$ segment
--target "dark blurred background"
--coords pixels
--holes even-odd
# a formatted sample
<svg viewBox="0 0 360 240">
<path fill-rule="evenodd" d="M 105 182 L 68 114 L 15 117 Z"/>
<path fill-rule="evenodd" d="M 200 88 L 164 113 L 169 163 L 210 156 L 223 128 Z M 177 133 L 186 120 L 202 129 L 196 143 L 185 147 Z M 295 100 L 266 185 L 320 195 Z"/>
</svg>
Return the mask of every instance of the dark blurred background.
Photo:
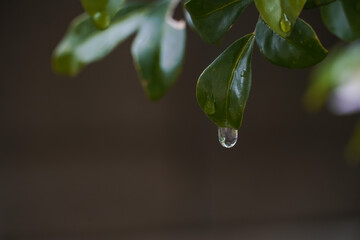
<svg viewBox="0 0 360 240">
<path fill-rule="evenodd" d="M 360 168 L 348 164 L 342 154 L 352 132 L 356 117 L 337 117 L 325 110 L 315 115 L 307 113 L 302 106 L 302 99 L 311 69 L 291 70 L 270 65 L 255 48 L 253 60 L 253 84 L 238 142 L 234 149 L 224 149 L 218 144 L 216 127 L 203 113 L 196 102 L 195 89 L 197 78 L 203 69 L 233 41 L 254 29 L 257 19 L 257 13 L 253 5 L 246 10 L 220 45 L 216 46 L 206 44 L 193 32 L 189 31 L 184 69 L 175 87 L 161 100 L 154 103 L 146 99 L 133 66 L 130 53 L 131 39 L 125 42 L 103 61 L 90 65 L 76 79 L 56 76 L 51 69 L 51 53 L 64 34 L 70 21 L 82 11 L 79 1 L 68 0 L 58 1 L 19 1 L 4 1 L 1 6 L 1 55 L 0 132 L 1 136 L 0 169 L 0 239 L 255 239 L 360 239 Z M 329 48 L 337 42 L 321 24 L 319 10 L 308 10 L 302 16 L 314 27 L 325 47 Z"/>
</svg>

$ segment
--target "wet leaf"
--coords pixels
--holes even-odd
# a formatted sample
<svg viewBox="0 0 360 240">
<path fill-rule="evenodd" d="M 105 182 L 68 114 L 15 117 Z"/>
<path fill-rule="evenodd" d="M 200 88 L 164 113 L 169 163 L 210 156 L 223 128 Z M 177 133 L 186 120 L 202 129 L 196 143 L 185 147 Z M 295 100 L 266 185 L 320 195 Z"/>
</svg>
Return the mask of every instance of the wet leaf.
<svg viewBox="0 0 360 240">
<path fill-rule="evenodd" d="M 185 21 L 176 21 L 170 17 L 174 7 L 173 2 L 169 0 L 164 1 L 155 2 L 142 25 L 132 45 L 132 53 L 135 65 L 142 84 L 147 95 L 151 100 L 156 100 L 162 97 L 170 88 L 175 82 L 180 72 L 183 60 L 186 38 Z"/>
<path fill-rule="evenodd" d="M 190 0 L 184 5 L 191 16 L 192 21 L 197 31 L 205 42 L 214 43 L 218 41 L 223 37 L 246 7 L 254 0 L 221 0 L 223 1 L 215 0 Z"/>
<path fill-rule="evenodd" d="M 203 72 L 199 78 L 197 85 L 197 99 L 200 106 L 208 117 L 218 126 L 236 129 L 240 128 L 242 121 L 244 109 L 247 101 L 251 85 L 251 60 L 254 38 L 254 34 L 249 34 L 236 41 L 230 46 L 209 65 Z"/>
<path fill-rule="evenodd" d="M 298 17 L 302 10 L 306 0 L 254 0 L 257 8 L 261 15 L 261 16 L 271 29 L 280 35 L 284 37 L 289 36 L 295 24 Z"/>
<path fill-rule="evenodd" d="M 281 66 L 291 68 L 303 68 L 311 66 L 319 62 L 325 58 L 327 54 L 327 50 L 323 47 L 312 28 L 302 20 L 298 19 L 291 34 L 285 38 L 279 35 L 275 32 L 260 18 L 259 19 L 256 28 L 256 41 L 261 53 L 272 63 Z"/>
<path fill-rule="evenodd" d="M 81 69 L 91 63 L 100 60 L 106 56 L 119 44 L 137 30 L 144 18 L 146 10 L 146 5 L 142 4 L 127 4 L 113 17 L 111 26 L 105 30 L 100 30 L 96 29 L 88 15 L 81 15 L 73 21 L 64 37 L 56 48 L 53 54 L 53 67 L 56 72 L 60 74 L 72 76 L 78 74 Z"/>
</svg>

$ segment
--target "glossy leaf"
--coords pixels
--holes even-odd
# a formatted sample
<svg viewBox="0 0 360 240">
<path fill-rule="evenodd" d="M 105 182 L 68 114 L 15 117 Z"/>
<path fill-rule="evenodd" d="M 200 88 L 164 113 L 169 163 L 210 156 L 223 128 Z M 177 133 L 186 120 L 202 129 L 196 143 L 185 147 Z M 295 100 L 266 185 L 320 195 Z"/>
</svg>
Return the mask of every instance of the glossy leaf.
<svg viewBox="0 0 360 240">
<path fill-rule="evenodd" d="M 302 10 L 306 0 L 254 0 L 257 8 L 265 22 L 267 23 L 269 27 L 283 37 L 287 37 L 291 32 L 295 24 L 298 17 Z"/>
<path fill-rule="evenodd" d="M 332 33 L 341 39 L 347 41 L 352 41 L 360 38 L 360 0 L 338 0 L 331 4 L 325 6 L 321 8 L 321 13 L 323 21 L 325 25 L 329 30 Z"/>
<path fill-rule="evenodd" d="M 313 111 L 318 111 L 330 96 L 332 110 L 339 114 L 350 113 L 354 110 L 359 110 L 360 103 L 359 100 L 360 92 L 359 88 L 360 80 L 360 41 L 357 41 L 346 47 L 347 48 L 334 49 L 330 52 L 329 56 L 315 68 L 310 77 L 311 83 L 307 90 L 304 100 L 304 102 L 308 110 Z"/>
<path fill-rule="evenodd" d="M 197 85 L 197 99 L 200 106 L 209 118 L 218 126 L 236 129 L 240 128 L 242 121 L 244 109 L 247 101 L 251 85 L 251 60 L 254 38 L 254 34 L 249 34 L 238 40 L 229 47 L 208 66 L 203 72 L 199 78 Z"/>
<path fill-rule="evenodd" d="M 111 26 L 105 30 L 100 30 L 96 29 L 88 15 L 81 15 L 72 22 L 66 34 L 56 48 L 53 55 L 53 67 L 56 72 L 65 75 L 74 76 L 85 66 L 90 63 L 97 61 L 105 57 L 110 52 L 120 43 L 136 31 L 140 25 L 144 18 L 146 10 L 146 5 L 142 4 L 127 4 L 112 19 L 113 22 Z"/>
<path fill-rule="evenodd" d="M 132 53 L 135 65 L 147 96 L 152 100 L 156 100 L 162 97 L 166 92 L 174 83 L 179 75 L 183 60 L 185 44 L 185 21 L 175 21 L 170 16 L 174 7 L 173 2 L 168 0 L 154 3 L 150 12 L 141 27 L 132 46 Z"/>
<path fill-rule="evenodd" d="M 307 9 L 319 7 L 325 5 L 326 5 L 335 1 L 336 0 L 307 0 L 305 6 L 303 7 Z"/>
<path fill-rule="evenodd" d="M 254 0 L 221 0 L 223 1 L 215 0 L 190 0 L 185 4 L 186 10 L 190 13 L 192 21 L 197 31 L 200 35 L 204 41 L 211 43 L 217 42 L 223 37 L 246 7 Z"/>
<path fill-rule="evenodd" d="M 311 66 L 319 62 L 325 58 L 327 54 L 327 50 L 322 46 L 313 29 L 306 23 L 302 20 L 298 19 L 291 34 L 285 38 L 275 33 L 260 17 L 256 27 L 256 42 L 262 54 L 272 63 L 281 66 L 291 68 L 303 68 Z"/>
<path fill-rule="evenodd" d="M 95 26 L 100 29 L 103 29 L 107 28 L 110 24 L 111 18 L 121 7 L 125 0 L 81 0 L 81 2 L 83 6 L 86 11 L 91 17 Z"/>
</svg>

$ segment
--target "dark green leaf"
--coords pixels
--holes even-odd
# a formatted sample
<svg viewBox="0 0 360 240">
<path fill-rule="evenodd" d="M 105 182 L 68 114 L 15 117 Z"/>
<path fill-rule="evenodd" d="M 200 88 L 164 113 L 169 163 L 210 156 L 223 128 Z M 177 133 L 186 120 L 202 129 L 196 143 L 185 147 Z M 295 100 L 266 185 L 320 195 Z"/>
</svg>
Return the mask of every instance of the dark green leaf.
<svg viewBox="0 0 360 240">
<path fill-rule="evenodd" d="M 321 12 L 322 18 L 324 23 L 331 33 L 332 33 L 341 39 L 347 41 L 352 41 L 360 38 L 360 0 L 339 0 L 332 3 L 321 8 Z"/>
<path fill-rule="evenodd" d="M 110 24 L 111 18 L 121 7 L 125 0 L 81 0 L 83 6 L 86 11 L 91 17 L 95 26 L 100 29 L 104 29 L 107 28 Z"/>
<path fill-rule="evenodd" d="M 326 5 L 335 1 L 336 0 L 307 0 L 306 4 L 305 4 L 304 8 L 308 9 L 317 7 L 321 6 Z"/>
<path fill-rule="evenodd" d="M 90 18 L 86 15 L 79 16 L 71 24 L 66 34 L 55 50 L 53 56 L 53 67 L 55 71 L 61 74 L 72 76 L 76 75 L 85 65 L 102 59 L 120 43 L 136 31 L 144 19 L 146 8 L 144 4 L 127 4 L 112 19 L 113 22 L 109 28 L 101 31 L 94 27 Z"/>
<path fill-rule="evenodd" d="M 257 8 L 261 15 L 264 20 L 268 25 L 273 30 L 283 37 L 287 37 L 291 32 L 295 24 L 298 17 L 302 10 L 306 0 L 254 0 Z"/>
<path fill-rule="evenodd" d="M 166 0 L 159 2 L 155 2 L 147 17 L 147 19 L 142 25 L 132 46 L 132 53 L 138 73 L 147 96 L 152 100 L 156 100 L 162 97 L 166 92 L 174 83 L 179 75 L 183 60 L 185 44 L 185 22 L 181 21 L 177 22 L 170 17 L 173 9 L 173 2 Z"/>
<path fill-rule="evenodd" d="M 256 27 L 256 41 L 262 54 L 271 62 L 277 65 L 290 68 L 302 68 L 311 66 L 319 62 L 326 57 L 327 51 L 321 44 L 314 31 L 309 25 L 302 20 L 298 18 L 291 34 L 286 39 L 276 33 L 275 33 L 260 17 Z"/>
<path fill-rule="evenodd" d="M 221 0 L 223 1 L 215 0 L 189 0 L 185 5 L 198 32 L 205 42 L 213 43 L 219 41 L 225 34 L 230 28 L 235 21 L 243 11 L 253 0 Z"/>
<path fill-rule="evenodd" d="M 229 47 L 206 68 L 199 78 L 197 85 L 197 99 L 200 106 L 206 114 L 217 126 L 237 129 L 241 126 L 244 110 L 251 86 L 251 58 L 254 39 L 254 34 L 249 34 L 238 40 Z"/>
</svg>

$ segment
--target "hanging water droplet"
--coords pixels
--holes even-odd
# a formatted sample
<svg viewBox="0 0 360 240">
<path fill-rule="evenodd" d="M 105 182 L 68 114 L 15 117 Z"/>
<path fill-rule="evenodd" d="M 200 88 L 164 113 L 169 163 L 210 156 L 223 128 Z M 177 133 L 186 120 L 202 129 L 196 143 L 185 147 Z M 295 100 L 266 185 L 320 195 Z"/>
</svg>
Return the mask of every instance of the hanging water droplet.
<svg viewBox="0 0 360 240">
<path fill-rule="evenodd" d="M 280 21 L 280 27 L 282 31 L 286 33 L 290 32 L 291 28 L 292 25 L 287 16 L 284 12 L 283 15 Z"/>
<path fill-rule="evenodd" d="M 207 115 L 211 115 L 215 114 L 215 101 L 213 96 L 212 94 L 207 97 L 204 107 L 204 110 Z"/>
<path fill-rule="evenodd" d="M 106 12 L 102 11 L 103 12 L 98 12 L 93 15 L 92 18 L 94 23 L 96 27 L 100 29 L 104 29 L 108 27 L 110 24 L 110 17 Z"/>
<path fill-rule="evenodd" d="M 218 138 L 221 145 L 226 148 L 230 148 L 234 146 L 236 144 L 238 136 L 238 130 L 230 128 L 219 127 L 218 130 Z"/>
</svg>

